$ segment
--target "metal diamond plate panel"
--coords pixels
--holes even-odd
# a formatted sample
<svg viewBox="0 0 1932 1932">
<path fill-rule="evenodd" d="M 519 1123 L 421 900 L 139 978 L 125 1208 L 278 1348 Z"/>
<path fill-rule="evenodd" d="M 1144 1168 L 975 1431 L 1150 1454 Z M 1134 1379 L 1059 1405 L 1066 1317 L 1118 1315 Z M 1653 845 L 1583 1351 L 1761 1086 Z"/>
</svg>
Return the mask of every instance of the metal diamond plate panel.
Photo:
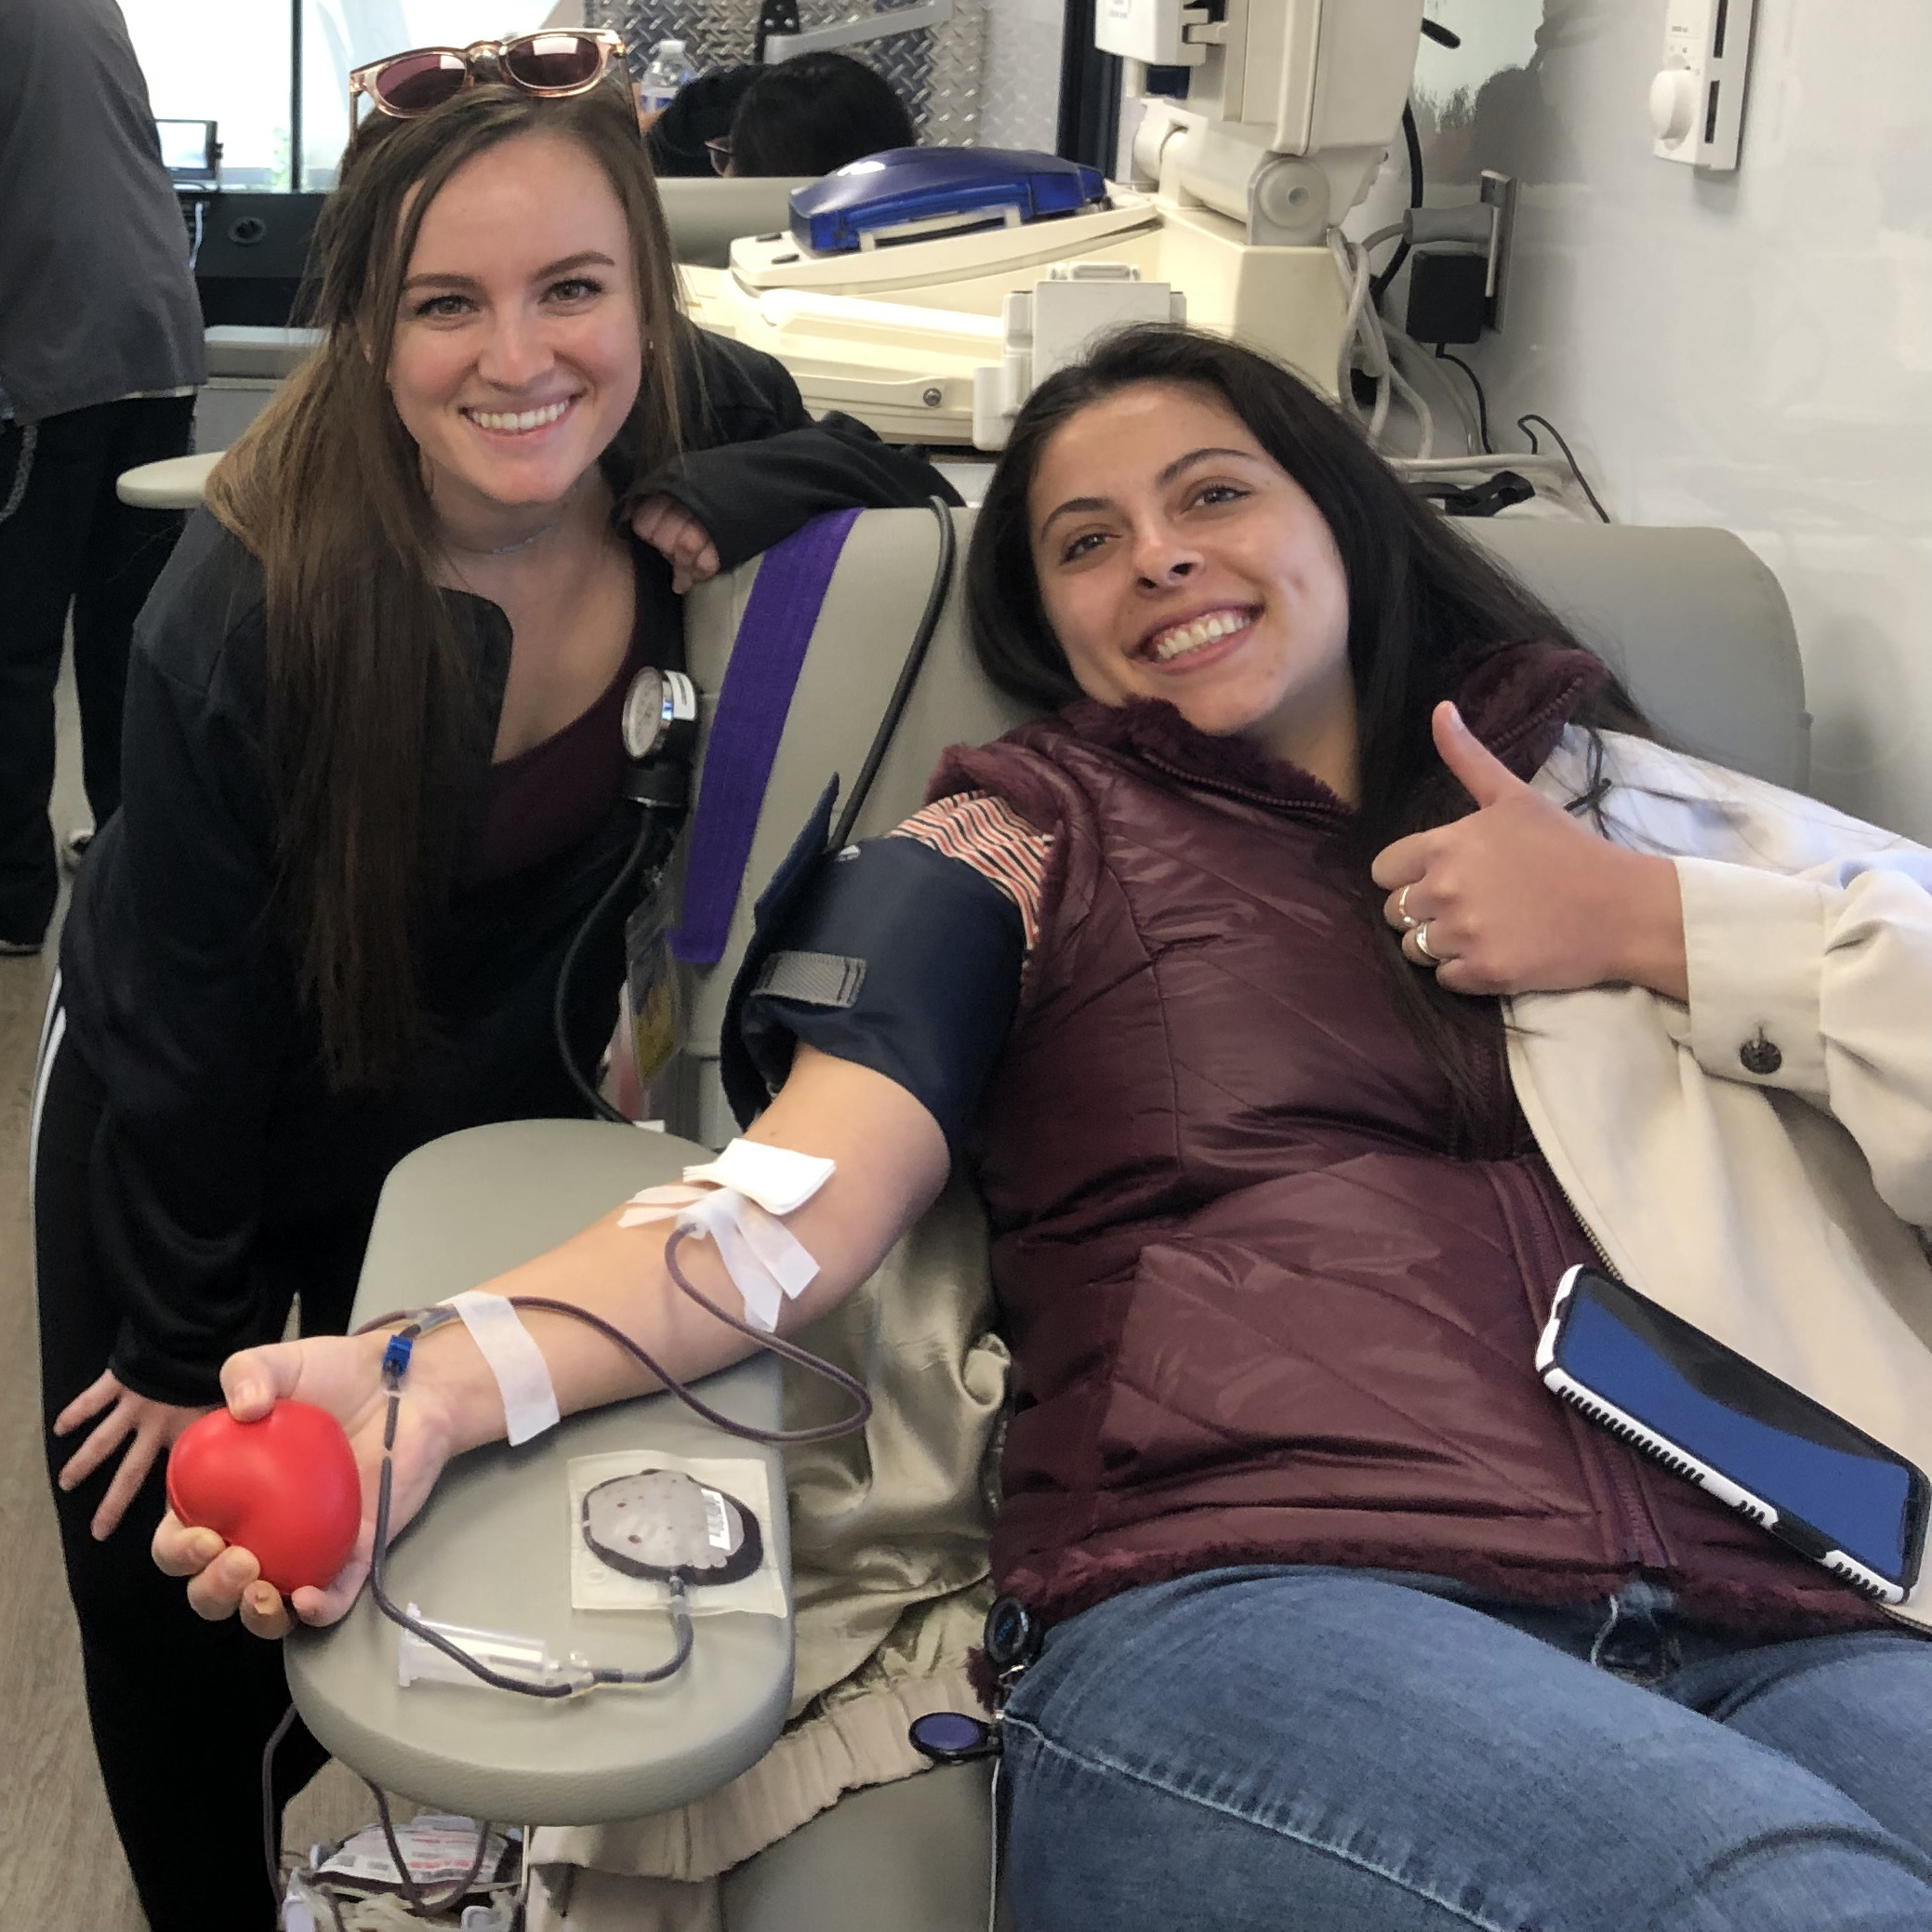
<svg viewBox="0 0 1932 1932">
<path fill-rule="evenodd" d="M 905 102 L 923 143 L 971 145 L 979 131 L 990 0 L 955 0 L 953 17 L 946 22 L 841 50 L 880 71 Z M 608 25 L 625 36 L 634 74 L 641 74 L 657 40 L 681 37 L 694 66 L 700 70 L 750 60 L 753 51 L 759 0 L 591 0 L 586 10 L 592 24 Z M 800 28 L 806 31 L 860 19 L 891 16 L 894 6 L 854 6 L 851 0 L 800 0 Z"/>
</svg>

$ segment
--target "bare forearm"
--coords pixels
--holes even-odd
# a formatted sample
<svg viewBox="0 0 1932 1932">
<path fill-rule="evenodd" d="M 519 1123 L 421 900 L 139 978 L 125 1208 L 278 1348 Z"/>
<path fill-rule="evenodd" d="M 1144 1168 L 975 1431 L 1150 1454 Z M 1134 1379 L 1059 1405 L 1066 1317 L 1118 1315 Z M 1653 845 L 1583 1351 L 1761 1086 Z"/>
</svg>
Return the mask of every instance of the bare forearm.
<svg viewBox="0 0 1932 1932">
<path fill-rule="evenodd" d="M 1688 1002 L 1688 978 L 1682 901 L 1675 866 L 1667 858 L 1618 851 L 1624 890 L 1611 915 L 1617 920 L 1618 969 L 1614 977 L 1681 1002 Z"/>
<path fill-rule="evenodd" d="M 786 1222 L 818 1265 L 818 1276 L 781 1314 L 780 1328 L 792 1330 L 827 1312 L 864 1281 L 943 1185 L 948 1163 L 942 1135 L 924 1109 L 882 1076 L 803 1049 L 785 1090 L 747 1137 L 835 1160 L 838 1169 L 821 1191 Z M 671 1282 L 664 1259 L 668 1222 L 620 1228 L 621 1205 L 573 1239 L 485 1284 L 495 1293 L 564 1301 L 601 1317 L 636 1340 L 680 1382 L 700 1377 L 751 1354 L 757 1345 L 702 1309 Z M 571 1413 L 645 1392 L 657 1384 L 635 1360 L 585 1324 L 541 1310 L 525 1310 L 522 1317 L 545 1356 L 561 1410 Z M 466 1332 L 454 1324 L 428 1338 L 417 1361 L 445 1411 L 452 1453 L 501 1437 L 505 1420 L 496 1383 Z M 735 1315 L 743 1302 L 711 1241 L 689 1237 L 679 1244 L 678 1264 L 699 1292 Z"/>
</svg>

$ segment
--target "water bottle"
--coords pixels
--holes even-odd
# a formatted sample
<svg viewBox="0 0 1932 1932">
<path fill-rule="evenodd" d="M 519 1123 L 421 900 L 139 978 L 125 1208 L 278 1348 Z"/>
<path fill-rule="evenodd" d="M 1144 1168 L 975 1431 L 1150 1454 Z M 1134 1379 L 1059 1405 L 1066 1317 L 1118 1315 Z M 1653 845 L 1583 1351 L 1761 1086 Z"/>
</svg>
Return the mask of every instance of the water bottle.
<svg viewBox="0 0 1932 1932">
<path fill-rule="evenodd" d="M 691 77 L 692 72 L 686 59 L 685 43 L 679 39 L 664 39 L 655 44 L 652 59 L 639 83 L 639 107 L 642 112 L 656 112 L 665 109 Z"/>
</svg>

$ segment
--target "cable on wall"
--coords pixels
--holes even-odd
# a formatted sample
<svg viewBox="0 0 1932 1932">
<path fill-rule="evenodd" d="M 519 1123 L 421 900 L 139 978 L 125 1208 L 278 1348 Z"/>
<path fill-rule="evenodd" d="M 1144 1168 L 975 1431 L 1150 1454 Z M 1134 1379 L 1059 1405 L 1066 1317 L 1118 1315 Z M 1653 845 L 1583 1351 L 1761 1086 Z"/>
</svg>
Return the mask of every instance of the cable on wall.
<svg viewBox="0 0 1932 1932">
<path fill-rule="evenodd" d="M 1453 364 L 1466 376 L 1474 393 L 1477 416 L 1478 441 L 1484 454 L 1494 455 L 1489 424 L 1486 393 L 1473 367 L 1460 357 L 1449 351 L 1446 344 L 1438 343 L 1434 350 L 1435 358 Z"/>
</svg>

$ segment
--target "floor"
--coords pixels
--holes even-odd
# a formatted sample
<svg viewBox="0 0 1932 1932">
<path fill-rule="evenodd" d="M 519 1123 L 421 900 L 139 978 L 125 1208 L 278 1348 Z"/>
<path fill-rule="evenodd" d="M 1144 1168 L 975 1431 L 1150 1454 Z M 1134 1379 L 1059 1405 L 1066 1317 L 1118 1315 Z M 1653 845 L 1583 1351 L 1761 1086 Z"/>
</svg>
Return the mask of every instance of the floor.
<svg viewBox="0 0 1932 1932">
<path fill-rule="evenodd" d="M 0 958 L 0 1927 L 46 1932 L 144 1932 L 145 1925 L 112 1825 L 91 1752 L 83 1705 L 74 1625 L 64 1585 L 41 1456 L 26 1155 L 35 1052 L 54 954 L 53 939 L 39 959 Z M 285 1837 L 292 1846 L 343 1835 L 374 1816 L 367 1792 L 344 1767 L 333 1764 L 287 1813 Z M 52 818 L 60 830 L 86 822 L 71 683 L 60 694 L 60 753 Z"/>
</svg>

